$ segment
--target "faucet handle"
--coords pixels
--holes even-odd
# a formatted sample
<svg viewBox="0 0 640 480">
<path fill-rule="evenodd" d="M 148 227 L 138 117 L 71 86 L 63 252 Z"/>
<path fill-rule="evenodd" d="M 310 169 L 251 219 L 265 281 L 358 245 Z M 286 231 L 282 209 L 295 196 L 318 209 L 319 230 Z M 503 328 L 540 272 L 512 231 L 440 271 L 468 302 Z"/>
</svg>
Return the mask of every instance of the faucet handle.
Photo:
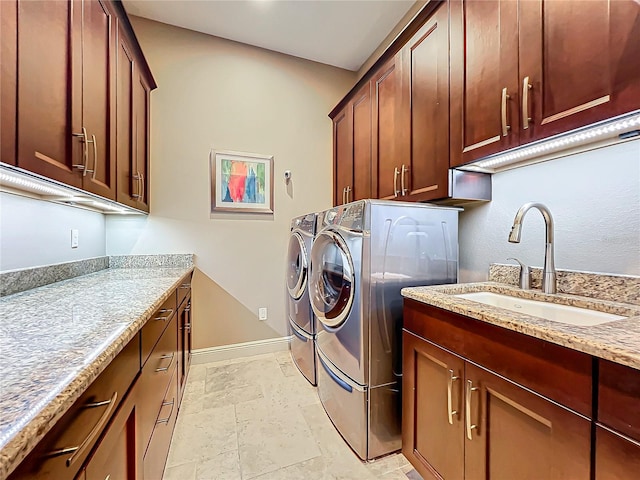
<svg viewBox="0 0 640 480">
<path fill-rule="evenodd" d="M 519 287 L 522 289 L 527 290 L 531 288 L 531 268 L 523 263 L 515 257 L 510 257 L 506 260 L 513 260 L 517 262 L 520 266 Z"/>
</svg>

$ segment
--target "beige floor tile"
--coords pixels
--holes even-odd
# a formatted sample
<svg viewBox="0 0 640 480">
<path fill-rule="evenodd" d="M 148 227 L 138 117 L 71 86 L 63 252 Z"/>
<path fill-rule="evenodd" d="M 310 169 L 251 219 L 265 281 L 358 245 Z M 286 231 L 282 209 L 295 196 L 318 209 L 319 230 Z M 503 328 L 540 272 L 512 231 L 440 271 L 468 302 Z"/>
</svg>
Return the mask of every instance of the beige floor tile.
<svg viewBox="0 0 640 480">
<path fill-rule="evenodd" d="M 362 462 L 348 446 L 332 424 L 319 401 L 316 388 L 310 385 L 294 365 L 287 351 L 253 357 L 193 366 L 190 375 L 171 446 L 165 480 L 292 480 L 419 480 L 419 476 L 401 453 L 391 455 L 369 463 Z"/>
<path fill-rule="evenodd" d="M 238 448 L 235 409 L 232 405 L 215 409 L 208 410 L 203 414 L 199 413 L 193 414 L 183 414 L 182 409 L 179 414 L 174 433 L 167 463 L 171 466 L 189 462 L 202 462 L 213 458 L 218 455 Z"/>
<path fill-rule="evenodd" d="M 238 422 L 238 441 L 240 457 L 240 465 L 243 479 L 248 479 L 319 456 L 320 452 L 308 427 L 301 413 L 296 408 L 288 411 L 273 411 L 266 416 L 260 411 L 256 411 L 254 416 L 245 415 L 245 420 Z"/>
<path fill-rule="evenodd" d="M 196 470 L 196 480 L 242 480 L 239 463 L 238 451 L 233 451 L 223 453 L 211 459 L 198 464 Z"/>
<path fill-rule="evenodd" d="M 196 463 L 194 462 L 187 463 L 170 467 L 166 466 L 163 478 L 163 480 L 196 480 Z"/>
</svg>

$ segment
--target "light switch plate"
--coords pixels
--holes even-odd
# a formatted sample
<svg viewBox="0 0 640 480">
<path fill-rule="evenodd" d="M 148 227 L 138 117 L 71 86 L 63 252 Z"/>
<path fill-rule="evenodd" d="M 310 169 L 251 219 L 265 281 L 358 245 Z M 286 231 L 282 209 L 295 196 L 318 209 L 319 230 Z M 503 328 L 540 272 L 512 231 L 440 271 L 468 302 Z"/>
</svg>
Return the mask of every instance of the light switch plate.
<svg viewBox="0 0 640 480">
<path fill-rule="evenodd" d="M 71 248 L 78 248 L 79 242 L 79 230 L 77 229 L 72 229 L 71 232 Z"/>
</svg>

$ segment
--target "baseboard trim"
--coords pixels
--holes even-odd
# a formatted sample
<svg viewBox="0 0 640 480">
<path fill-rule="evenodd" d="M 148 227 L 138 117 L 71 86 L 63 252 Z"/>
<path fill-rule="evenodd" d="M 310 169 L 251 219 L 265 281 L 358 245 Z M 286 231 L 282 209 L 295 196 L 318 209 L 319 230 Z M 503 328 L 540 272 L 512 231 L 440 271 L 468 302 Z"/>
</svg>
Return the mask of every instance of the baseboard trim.
<svg viewBox="0 0 640 480">
<path fill-rule="evenodd" d="M 192 350 L 192 364 L 199 364 L 227 360 L 249 356 L 271 353 L 288 350 L 291 336 L 282 337 L 220 346 Z"/>
</svg>

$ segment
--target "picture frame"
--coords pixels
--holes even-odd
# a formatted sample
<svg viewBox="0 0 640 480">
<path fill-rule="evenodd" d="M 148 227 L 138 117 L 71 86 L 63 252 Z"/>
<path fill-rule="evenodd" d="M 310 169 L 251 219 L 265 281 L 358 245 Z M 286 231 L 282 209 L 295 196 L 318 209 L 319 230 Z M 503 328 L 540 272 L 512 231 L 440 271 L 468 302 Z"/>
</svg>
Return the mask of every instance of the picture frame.
<svg viewBox="0 0 640 480">
<path fill-rule="evenodd" d="M 273 214 L 273 185 L 274 181 L 273 162 L 273 156 L 231 151 L 211 150 L 211 212 L 257 213 L 266 214 Z"/>
</svg>

